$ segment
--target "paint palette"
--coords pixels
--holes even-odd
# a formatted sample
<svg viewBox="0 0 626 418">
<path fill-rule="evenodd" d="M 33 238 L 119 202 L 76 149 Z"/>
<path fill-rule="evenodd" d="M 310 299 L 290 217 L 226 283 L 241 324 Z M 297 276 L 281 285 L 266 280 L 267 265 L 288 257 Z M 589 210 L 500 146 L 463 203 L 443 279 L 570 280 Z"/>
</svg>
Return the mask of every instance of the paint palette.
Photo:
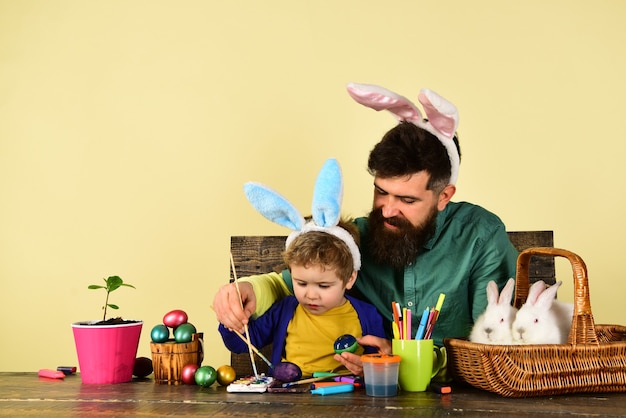
<svg viewBox="0 0 626 418">
<path fill-rule="evenodd" d="M 266 376 L 262 374 L 257 377 L 253 376 L 249 376 L 238 379 L 234 381 L 227 386 L 227 392 L 237 392 L 242 393 L 257 392 L 259 393 L 266 392 L 268 388 L 274 380 L 273 377 Z"/>
</svg>

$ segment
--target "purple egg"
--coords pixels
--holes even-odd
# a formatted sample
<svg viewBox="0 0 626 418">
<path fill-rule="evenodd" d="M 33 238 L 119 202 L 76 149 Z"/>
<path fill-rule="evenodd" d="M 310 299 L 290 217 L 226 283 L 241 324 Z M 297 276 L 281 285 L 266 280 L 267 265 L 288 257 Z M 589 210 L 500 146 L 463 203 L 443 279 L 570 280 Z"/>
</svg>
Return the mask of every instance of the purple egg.
<svg viewBox="0 0 626 418">
<path fill-rule="evenodd" d="M 280 381 L 285 382 L 293 382 L 298 380 L 302 377 L 302 373 L 300 367 L 293 363 L 289 362 L 281 362 L 274 367 L 273 372 L 273 377 Z"/>
</svg>

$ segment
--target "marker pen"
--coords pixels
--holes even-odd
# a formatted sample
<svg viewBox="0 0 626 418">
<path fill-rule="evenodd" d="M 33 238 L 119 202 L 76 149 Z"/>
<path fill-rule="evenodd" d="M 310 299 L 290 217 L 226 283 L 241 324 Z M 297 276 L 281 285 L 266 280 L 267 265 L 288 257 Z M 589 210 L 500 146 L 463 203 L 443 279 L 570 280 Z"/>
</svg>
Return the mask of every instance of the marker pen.
<svg viewBox="0 0 626 418">
<path fill-rule="evenodd" d="M 58 366 L 57 369 L 57 371 L 61 371 L 62 372 L 66 375 L 69 375 L 75 373 L 77 369 L 75 366 Z"/>
<path fill-rule="evenodd" d="M 433 392 L 443 394 L 448 394 L 452 392 L 452 389 L 450 385 L 443 383 L 435 382 L 431 382 L 430 387 Z"/>
<path fill-rule="evenodd" d="M 321 387 L 310 391 L 311 394 L 327 395 L 343 393 L 352 392 L 354 391 L 354 385 L 349 383 L 345 383 L 347 384 L 340 385 Z"/>
</svg>

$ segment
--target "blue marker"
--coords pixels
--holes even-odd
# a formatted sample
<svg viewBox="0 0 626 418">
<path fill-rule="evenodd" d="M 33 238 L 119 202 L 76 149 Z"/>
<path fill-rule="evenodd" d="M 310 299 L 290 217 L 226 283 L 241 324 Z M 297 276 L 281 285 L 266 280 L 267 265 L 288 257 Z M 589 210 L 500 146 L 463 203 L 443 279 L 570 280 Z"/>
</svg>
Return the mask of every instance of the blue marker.
<svg viewBox="0 0 626 418">
<path fill-rule="evenodd" d="M 429 311 L 428 306 L 424 311 L 422 316 L 420 322 L 416 335 L 415 340 L 419 340 L 423 339 L 425 331 L 425 329 L 429 315 Z"/>
<path fill-rule="evenodd" d="M 310 391 L 311 394 L 327 395 L 352 392 L 354 391 L 354 385 L 350 383 L 345 383 L 347 384 L 342 384 L 338 385 L 321 387 Z"/>
</svg>

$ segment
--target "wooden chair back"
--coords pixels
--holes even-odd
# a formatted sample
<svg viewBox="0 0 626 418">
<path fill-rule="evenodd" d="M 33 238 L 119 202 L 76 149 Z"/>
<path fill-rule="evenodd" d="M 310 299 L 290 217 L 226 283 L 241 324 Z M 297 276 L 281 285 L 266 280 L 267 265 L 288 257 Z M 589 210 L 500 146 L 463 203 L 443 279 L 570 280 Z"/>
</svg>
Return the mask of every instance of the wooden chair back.
<svg viewBox="0 0 626 418">
<path fill-rule="evenodd" d="M 282 258 L 286 236 L 231 236 L 231 251 L 238 278 L 271 272 L 280 272 L 286 268 Z M 553 231 L 513 231 L 508 233 L 509 238 L 515 247 L 519 251 L 532 247 L 554 247 Z M 529 271 L 529 276 L 531 283 L 538 280 L 543 280 L 547 283 L 553 284 L 555 280 L 555 272 L 554 257 L 536 257 L 531 260 Z M 249 354 L 233 354 L 231 356 L 231 364 L 240 376 L 253 375 Z M 268 366 L 256 356 L 255 359 L 258 373 L 268 373 Z M 271 346 L 257 347 L 268 360 L 271 356 Z"/>
</svg>

